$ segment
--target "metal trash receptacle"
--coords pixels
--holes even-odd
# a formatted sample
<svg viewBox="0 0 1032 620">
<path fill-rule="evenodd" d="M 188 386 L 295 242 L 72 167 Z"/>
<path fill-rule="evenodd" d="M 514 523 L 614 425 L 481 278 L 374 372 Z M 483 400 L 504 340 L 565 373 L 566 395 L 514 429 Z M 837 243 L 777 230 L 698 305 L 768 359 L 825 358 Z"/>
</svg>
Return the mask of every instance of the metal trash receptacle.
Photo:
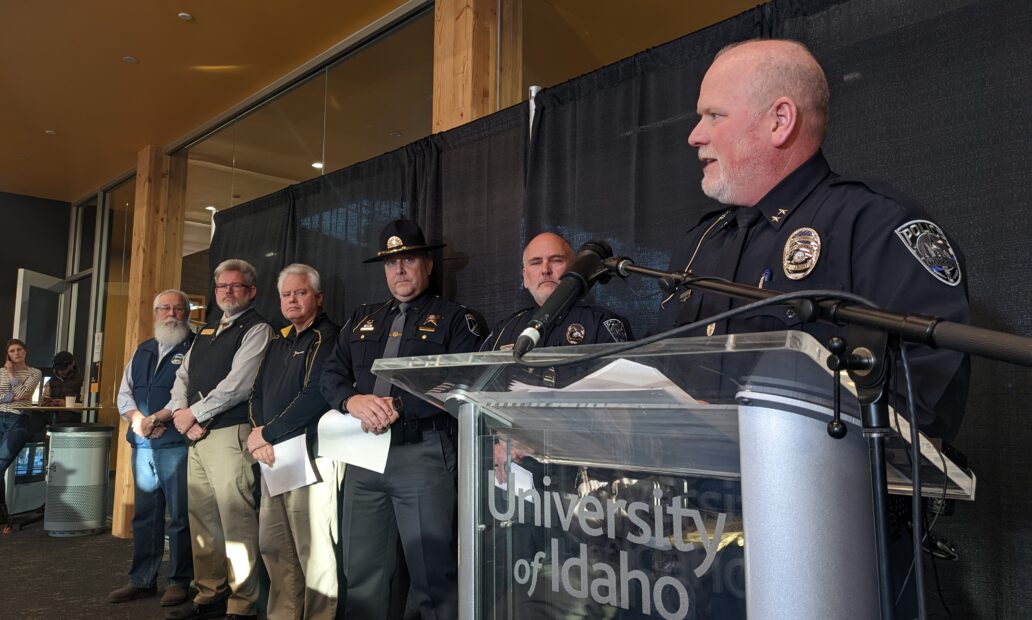
<svg viewBox="0 0 1032 620">
<path fill-rule="evenodd" d="M 47 431 L 49 442 L 46 502 L 44 512 L 44 528 L 52 536 L 78 536 L 98 533 L 107 529 L 106 516 L 111 439 L 114 428 L 110 426 L 87 424 L 64 424 L 50 427 Z"/>
</svg>

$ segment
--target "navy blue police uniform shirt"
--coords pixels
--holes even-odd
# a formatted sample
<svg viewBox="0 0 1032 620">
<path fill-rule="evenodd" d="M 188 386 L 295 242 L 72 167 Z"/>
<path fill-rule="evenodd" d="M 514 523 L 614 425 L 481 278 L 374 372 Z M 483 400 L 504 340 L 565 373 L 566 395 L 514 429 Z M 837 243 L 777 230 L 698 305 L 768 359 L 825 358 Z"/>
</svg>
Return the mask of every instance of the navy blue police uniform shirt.
<svg viewBox="0 0 1032 620">
<path fill-rule="evenodd" d="M 784 292 L 809 289 L 845 290 L 865 297 L 883 309 L 904 314 L 919 313 L 969 324 L 969 310 L 962 254 L 920 208 L 892 195 L 891 189 L 841 177 L 832 172 L 820 151 L 775 187 L 755 207 L 730 207 L 709 213 L 686 233 L 671 256 L 670 271 L 691 271 L 694 275 L 717 277 Z M 954 438 L 962 419 L 970 370 L 967 356 L 954 352 L 914 346 L 909 351 L 920 427 L 934 437 Z M 821 323 L 801 323 L 792 310 L 772 306 L 752 315 L 713 325 L 688 335 L 722 334 L 797 329 L 810 333 L 825 346 L 832 335 L 845 336 L 845 330 Z M 697 290 L 680 290 L 662 303 L 659 325 L 661 331 L 700 320 L 747 302 Z"/>
<path fill-rule="evenodd" d="M 381 357 L 386 346 L 391 326 L 398 313 L 398 302 L 392 298 L 385 302 L 360 306 L 353 313 L 338 335 L 334 348 L 324 365 L 321 387 L 323 395 L 333 408 L 340 409 L 342 402 L 353 395 L 374 393 L 375 377 L 370 370 L 373 362 Z M 475 311 L 431 293 L 425 293 L 418 298 L 410 302 L 397 357 L 437 355 L 478 351 L 487 331 L 482 317 Z M 391 395 L 401 397 L 403 402 L 401 417 L 405 419 L 426 418 L 441 414 L 442 410 L 414 395 L 393 386 Z"/>
<path fill-rule="evenodd" d="M 625 342 L 633 339 L 629 322 L 625 318 L 614 313 L 605 308 L 591 305 L 578 301 L 570 307 L 566 314 L 549 329 L 540 340 L 538 347 L 569 346 L 569 345 Z M 512 349 L 520 334 L 526 329 L 538 306 L 532 306 L 520 310 L 501 322 L 485 341 L 483 351 L 507 351 Z"/>
<path fill-rule="evenodd" d="M 626 342 L 633 339 L 630 324 L 626 319 L 605 308 L 578 301 L 542 335 L 537 348 L 589 344 Z M 488 351 L 511 351 L 517 339 L 527 327 L 539 306 L 532 306 L 520 310 L 501 322 L 485 341 L 481 350 Z M 527 376 L 520 380 L 529 384 L 560 388 L 570 380 L 559 381 L 556 368 L 551 367 L 542 369 L 526 368 L 521 369 Z"/>
</svg>

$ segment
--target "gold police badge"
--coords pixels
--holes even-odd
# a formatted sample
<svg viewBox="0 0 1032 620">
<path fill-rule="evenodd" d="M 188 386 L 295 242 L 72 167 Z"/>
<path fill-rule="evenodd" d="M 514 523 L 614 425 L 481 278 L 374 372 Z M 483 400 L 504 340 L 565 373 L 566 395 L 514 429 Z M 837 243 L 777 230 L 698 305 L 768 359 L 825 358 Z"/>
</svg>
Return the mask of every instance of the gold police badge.
<svg viewBox="0 0 1032 620">
<path fill-rule="evenodd" d="M 387 241 L 387 249 L 392 250 L 403 246 L 403 240 L 398 236 L 390 236 Z"/>
<path fill-rule="evenodd" d="M 808 276 L 815 268 L 819 258 L 821 249 L 821 240 L 816 230 L 809 228 L 800 228 L 791 233 L 786 242 L 783 252 L 783 269 L 786 277 L 792 280 L 800 280 Z"/>
<path fill-rule="evenodd" d="M 574 345 L 582 343 L 585 337 L 586 333 L 584 326 L 578 323 L 571 323 L 566 330 L 566 339 L 568 343 Z"/>
</svg>

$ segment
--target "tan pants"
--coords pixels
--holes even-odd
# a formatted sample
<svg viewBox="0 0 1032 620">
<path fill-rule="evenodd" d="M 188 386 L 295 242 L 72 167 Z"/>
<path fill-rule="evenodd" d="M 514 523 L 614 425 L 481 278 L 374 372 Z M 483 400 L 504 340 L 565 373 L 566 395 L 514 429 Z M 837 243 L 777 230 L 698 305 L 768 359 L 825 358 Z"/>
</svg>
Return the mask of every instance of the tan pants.
<svg viewBox="0 0 1032 620">
<path fill-rule="evenodd" d="M 189 450 L 188 485 L 189 513 L 195 585 L 198 591 L 194 601 L 199 604 L 211 603 L 225 597 L 228 583 L 230 594 L 227 604 L 227 614 L 252 615 L 257 611 L 255 605 L 259 595 L 259 583 L 256 569 L 259 550 L 257 517 L 254 500 L 254 477 L 252 466 L 255 462 L 246 449 L 246 441 L 251 428 L 248 424 L 212 430 Z"/>
<path fill-rule="evenodd" d="M 271 497 L 263 479 L 259 524 L 259 540 L 262 557 L 270 579 L 267 617 L 271 620 L 333 619 L 336 613 L 338 594 L 338 496 L 346 465 L 326 458 L 316 458 L 315 466 L 320 482 Z"/>
</svg>

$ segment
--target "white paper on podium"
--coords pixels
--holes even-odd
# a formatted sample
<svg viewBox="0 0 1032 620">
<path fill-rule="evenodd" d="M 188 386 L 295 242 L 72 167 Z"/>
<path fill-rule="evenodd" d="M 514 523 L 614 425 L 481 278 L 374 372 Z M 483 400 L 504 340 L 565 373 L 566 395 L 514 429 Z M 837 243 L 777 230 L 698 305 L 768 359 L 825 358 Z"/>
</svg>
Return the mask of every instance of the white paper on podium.
<svg viewBox="0 0 1032 620">
<path fill-rule="evenodd" d="M 318 482 L 317 478 L 307 451 L 305 435 L 300 435 L 291 439 L 273 445 L 275 458 L 272 466 L 259 462 L 261 473 L 271 496 L 277 496 L 288 491 L 306 486 Z"/>
<path fill-rule="evenodd" d="M 510 462 L 510 468 L 506 482 L 498 481 L 497 477 L 494 478 L 495 486 L 504 491 L 508 491 L 508 483 L 514 484 L 514 493 L 518 498 L 522 492 L 534 490 L 533 480 L 533 476 L 530 471 L 515 462 Z M 526 496 L 527 501 L 534 501 L 532 497 Z"/>
<path fill-rule="evenodd" d="M 353 416 L 344 414 L 334 408 L 321 417 L 318 426 L 318 455 L 380 473 L 384 472 L 390 445 L 391 432 L 390 428 L 384 433 L 379 435 L 364 432 L 361 427 L 361 421 Z"/>
<path fill-rule="evenodd" d="M 696 405 L 700 403 L 658 370 L 658 369 L 625 359 L 618 359 L 562 389 L 567 392 L 592 392 L 646 390 L 662 390 L 681 403 L 688 405 Z M 519 382 L 513 382 L 510 386 L 510 391 L 537 392 L 556 391 L 558 388 L 552 388 L 527 385 Z"/>
</svg>

